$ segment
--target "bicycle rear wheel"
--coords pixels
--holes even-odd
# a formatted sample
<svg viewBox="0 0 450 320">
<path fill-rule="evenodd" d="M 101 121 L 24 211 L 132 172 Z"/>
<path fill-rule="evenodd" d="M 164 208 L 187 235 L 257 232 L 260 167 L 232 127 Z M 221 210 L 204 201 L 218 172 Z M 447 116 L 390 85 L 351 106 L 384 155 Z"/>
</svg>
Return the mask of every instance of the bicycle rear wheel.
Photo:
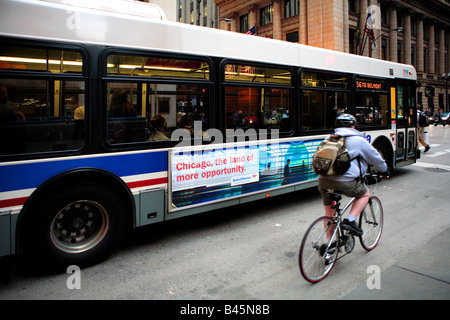
<svg viewBox="0 0 450 320">
<path fill-rule="evenodd" d="M 365 250 L 370 251 L 374 249 L 377 245 L 381 237 L 383 227 L 384 219 L 383 210 L 381 202 L 376 196 L 372 196 L 369 201 L 365 208 L 361 214 L 359 223 L 360 227 L 363 231 L 363 235 L 359 237 L 362 246 Z"/>
<path fill-rule="evenodd" d="M 332 248 L 330 244 L 334 242 L 337 245 L 339 241 L 339 232 L 334 232 L 334 223 L 333 219 L 324 216 L 315 220 L 307 230 L 304 236 L 300 247 L 299 256 L 299 265 L 302 276 L 309 282 L 314 283 L 321 281 L 327 276 L 335 264 L 339 251 L 337 247 Z"/>
</svg>

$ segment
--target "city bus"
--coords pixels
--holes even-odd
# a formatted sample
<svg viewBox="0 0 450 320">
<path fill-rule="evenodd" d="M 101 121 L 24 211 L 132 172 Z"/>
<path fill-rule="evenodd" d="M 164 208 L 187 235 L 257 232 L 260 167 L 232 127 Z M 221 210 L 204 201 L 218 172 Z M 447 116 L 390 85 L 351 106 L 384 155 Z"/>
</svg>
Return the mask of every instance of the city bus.
<svg viewBox="0 0 450 320">
<path fill-rule="evenodd" d="M 414 163 L 418 156 L 416 121 L 416 71 L 412 66 L 282 41 L 168 21 L 157 7 L 133 1 L 2 0 L 0 4 L 0 244 L 0 257 L 29 257 L 39 264 L 52 266 L 89 265 L 103 259 L 132 229 L 204 212 L 214 214 L 214 210 L 294 192 L 317 186 L 317 178 L 311 167 L 312 155 L 324 137 L 333 131 L 335 117 L 341 112 L 353 113 L 364 136 L 383 156 L 392 170 Z"/>
</svg>

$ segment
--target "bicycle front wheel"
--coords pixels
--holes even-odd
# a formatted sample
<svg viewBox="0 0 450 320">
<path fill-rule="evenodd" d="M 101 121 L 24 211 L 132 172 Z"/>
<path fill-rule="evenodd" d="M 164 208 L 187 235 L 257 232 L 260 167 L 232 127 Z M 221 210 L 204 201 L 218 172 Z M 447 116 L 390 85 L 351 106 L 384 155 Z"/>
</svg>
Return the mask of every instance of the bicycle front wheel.
<svg viewBox="0 0 450 320">
<path fill-rule="evenodd" d="M 363 231 L 363 235 L 359 237 L 362 246 L 365 250 L 370 251 L 374 249 L 377 245 L 381 237 L 383 227 L 384 219 L 383 210 L 381 202 L 376 196 L 372 196 L 369 201 L 365 208 L 361 214 L 359 223 L 360 227 Z"/>
<path fill-rule="evenodd" d="M 335 225 L 333 219 L 324 216 L 315 220 L 307 230 L 304 236 L 300 247 L 299 256 L 299 265 L 301 273 L 306 280 L 312 283 L 318 282 L 324 279 L 329 273 L 335 264 L 339 250 L 336 246 L 339 241 L 339 234 L 338 230 L 335 230 Z"/>
</svg>

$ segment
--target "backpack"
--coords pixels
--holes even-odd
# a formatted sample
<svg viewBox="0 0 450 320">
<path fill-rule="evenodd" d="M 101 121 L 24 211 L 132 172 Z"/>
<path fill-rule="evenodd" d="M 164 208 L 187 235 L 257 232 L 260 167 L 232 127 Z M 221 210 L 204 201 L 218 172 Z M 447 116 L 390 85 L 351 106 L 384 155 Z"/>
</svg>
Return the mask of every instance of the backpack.
<svg viewBox="0 0 450 320">
<path fill-rule="evenodd" d="M 429 120 L 427 116 L 422 112 L 420 112 L 419 115 L 419 120 L 418 122 L 419 126 L 424 127 L 428 127 L 429 125 Z"/>
<path fill-rule="evenodd" d="M 350 167 L 352 159 L 350 157 L 348 151 L 345 137 L 337 135 L 332 135 L 323 141 L 319 146 L 313 156 L 312 164 L 315 173 L 320 175 L 329 176 L 343 175 Z"/>
</svg>

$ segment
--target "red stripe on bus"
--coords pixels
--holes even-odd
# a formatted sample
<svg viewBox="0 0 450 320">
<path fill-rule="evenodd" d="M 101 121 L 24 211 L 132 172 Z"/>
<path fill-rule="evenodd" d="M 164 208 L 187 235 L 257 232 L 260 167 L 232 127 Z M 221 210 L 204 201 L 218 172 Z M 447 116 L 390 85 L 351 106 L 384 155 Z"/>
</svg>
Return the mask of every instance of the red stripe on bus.
<svg viewBox="0 0 450 320">
<path fill-rule="evenodd" d="M 28 197 L 24 197 L 20 198 L 10 199 L 4 200 L 0 200 L 0 208 L 11 207 L 15 206 L 19 206 L 24 205 Z"/>
<path fill-rule="evenodd" d="M 131 188 L 136 188 L 143 187 L 160 184 L 166 184 L 168 180 L 166 176 L 165 178 L 161 178 L 148 180 L 144 180 L 140 181 L 132 182 L 127 183 L 128 187 Z"/>
<path fill-rule="evenodd" d="M 165 184 L 168 180 L 166 176 L 165 178 L 161 178 L 148 180 L 139 181 L 127 183 L 128 187 L 131 188 L 136 188 L 143 187 L 160 184 Z M 23 198 L 8 199 L 4 200 L 0 200 L 0 208 L 19 206 L 24 205 L 28 197 L 21 197 Z"/>
</svg>

